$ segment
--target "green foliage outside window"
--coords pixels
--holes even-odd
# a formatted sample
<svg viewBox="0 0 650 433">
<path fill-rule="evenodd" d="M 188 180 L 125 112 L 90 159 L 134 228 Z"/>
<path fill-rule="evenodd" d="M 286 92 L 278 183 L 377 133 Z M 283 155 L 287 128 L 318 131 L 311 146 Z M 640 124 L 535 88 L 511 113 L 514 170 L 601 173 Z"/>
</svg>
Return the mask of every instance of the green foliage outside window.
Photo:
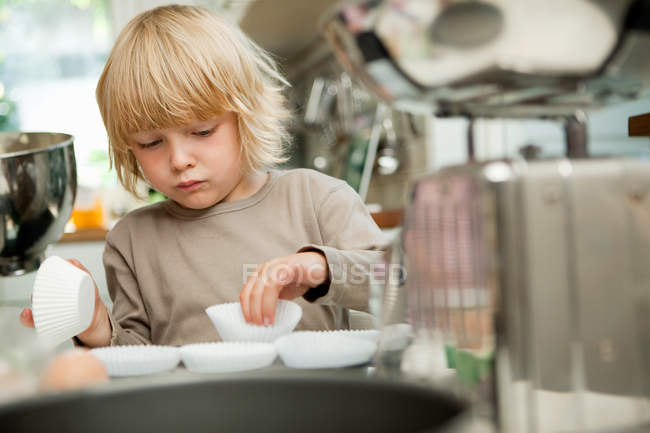
<svg viewBox="0 0 650 433">
<path fill-rule="evenodd" d="M 16 116 L 16 110 L 15 103 L 6 97 L 5 92 L 4 85 L 0 81 L 0 131 L 13 131 L 18 128 L 18 124 Z M 0 61 L 0 63 L 0 69 L 2 66 Z"/>
</svg>

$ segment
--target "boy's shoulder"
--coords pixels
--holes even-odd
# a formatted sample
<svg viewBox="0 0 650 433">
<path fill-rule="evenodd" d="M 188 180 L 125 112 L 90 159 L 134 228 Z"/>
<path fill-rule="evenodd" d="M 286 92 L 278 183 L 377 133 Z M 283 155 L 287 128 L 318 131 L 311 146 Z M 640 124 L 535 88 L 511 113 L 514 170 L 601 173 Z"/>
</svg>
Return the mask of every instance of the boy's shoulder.
<svg viewBox="0 0 650 433">
<path fill-rule="evenodd" d="M 312 169 L 306 168 L 298 168 L 281 172 L 280 181 L 285 187 L 292 188 L 298 187 L 304 189 L 314 197 L 325 196 L 336 190 L 347 187 L 347 183 L 342 180 Z"/>
<path fill-rule="evenodd" d="M 167 218 L 167 214 L 164 209 L 165 201 L 163 201 L 141 207 L 131 211 L 126 215 L 120 218 L 113 228 L 109 232 L 107 236 L 107 241 L 114 241 L 126 237 L 130 237 L 130 233 L 138 230 L 138 227 L 142 228 L 144 225 L 149 226 L 155 221 L 163 218 Z"/>
</svg>

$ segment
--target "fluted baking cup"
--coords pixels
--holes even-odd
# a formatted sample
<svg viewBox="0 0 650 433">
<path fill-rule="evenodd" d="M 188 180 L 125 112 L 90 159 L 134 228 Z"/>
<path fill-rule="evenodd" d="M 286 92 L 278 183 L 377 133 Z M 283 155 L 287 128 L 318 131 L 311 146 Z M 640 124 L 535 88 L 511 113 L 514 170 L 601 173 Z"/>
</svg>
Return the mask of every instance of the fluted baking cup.
<svg viewBox="0 0 650 433">
<path fill-rule="evenodd" d="M 360 338 L 351 337 L 347 335 L 339 335 L 335 333 L 321 332 L 295 332 L 277 339 L 275 345 L 279 355 L 286 366 L 292 368 L 310 369 L 337 368 L 365 364 L 371 360 L 377 348 L 376 343 Z"/>
<path fill-rule="evenodd" d="M 168 346 L 144 345 L 132 345 L 130 346 L 117 346 L 92 349 L 91 353 L 103 363 L 107 371 L 110 376 L 131 376 L 144 375 L 158 373 L 170 370 L 177 366 L 180 360 L 180 353 L 179 348 Z"/>
<path fill-rule="evenodd" d="M 355 338 L 364 340 L 372 342 L 378 344 L 381 334 L 379 330 L 369 329 L 365 329 L 361 330 L 336 330 L 314 331 L 299 331 L 300 333 L 318 335 L 324 334 L 325 335 L 335 335 Z"/>
<path fill-rule="evenodd" d="M 381 335 L 380 330 L 369 329 L 365 330 L 344 330 L 322 331 L 312 331 L 317 332 L 329 333 L 335 335 L 349 336 L 350 337 L 363 339 L 374 343 L 378 343 Z"/>
<path fill-rule="evenodd" d="M 56 255 L 45 260 L 40 266 L 35 278 L 32 296 L 32 309 L 36 331 L 40 338 L 51 345 L 57 345 L 86 330 L 91 322 L 94 311 L 95 294 L 93 281 L 89 274 Z"/>
<path fill-rule="evenodd" d="M 293 302 L 282 300 L 278 300 L 276 308 L 274 324 L 267 326 L 260 326 L 247 323 L 244 318 L 240 302 L 213 305 L 205 310 L 218 332 L 223 341 L 241 341 L 272 342 L 279 337 L 289 333 L 293 330 L 300 320 L 302 315 L 302 308 L 297 304 Z"/>
<path fill-rule="evenodd" d="M 219 343 L 202 343 L 182 346 L 180 350 L 182 361 L 188 370 L 200 373 L 218 373 L 243 371 L 263 368 L 273 363 L 277 353 L 275 347 L 272 343 L 248 342 L 221 342 Z"/>
</svg>

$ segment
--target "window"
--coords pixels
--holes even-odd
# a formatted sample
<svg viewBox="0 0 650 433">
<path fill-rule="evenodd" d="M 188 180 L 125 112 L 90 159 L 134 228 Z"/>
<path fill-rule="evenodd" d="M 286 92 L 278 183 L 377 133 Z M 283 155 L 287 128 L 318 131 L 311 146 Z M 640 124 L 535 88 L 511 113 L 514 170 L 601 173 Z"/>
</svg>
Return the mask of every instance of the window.
<svg viewBox="0 0 650 433">
<path fill-rule="evenodd" d="M 94 96 L 94 90 L 112 43 L 108 0 L 0 0 L 0 130 L 64 132 L 74 135 L 79 184 L 93 188 L 115 183 L 114 175 L 108 173 L 107 138 Z"/>
</svg>

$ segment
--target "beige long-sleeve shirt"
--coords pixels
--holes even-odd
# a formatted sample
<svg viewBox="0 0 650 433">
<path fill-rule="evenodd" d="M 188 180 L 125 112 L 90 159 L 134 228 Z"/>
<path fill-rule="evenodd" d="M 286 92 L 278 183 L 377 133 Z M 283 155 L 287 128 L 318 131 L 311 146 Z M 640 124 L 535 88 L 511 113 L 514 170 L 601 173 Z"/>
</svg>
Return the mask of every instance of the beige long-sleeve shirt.
<svg viewBox="0 0 650 433">
<path fill-rule="evenodd" d="M 358 195 L 343 181 L 306 169 L 288 171 L 271 170 L 266 184 L 252 196 L 238 201 L 222 203 L 200 210 L 187 209 L 170 200 L 139 209 L 124 217 L 107 236 L 104 258 L 108 288 L 114 305 L 110 318 L 113 328 L 111 345 L 140 344 L 180 345 L 197 342 L 220 341 L 219 335 L 204 310 L 214 304 L 237 301 L 249 273 L 267 261 L 308 249 L 323 251 L 328 262 L 330 281 L 329 287 L 312 289 L 303 298 L 295 300 L 303 309 L 303 315 L 297 329 L 335 329 L 348 327 L 347 308 L 367 311 L 373 264 L 381 262 L 381 248 L 386 244 L 386 239 L 370 216 Z"/>
</svg>

